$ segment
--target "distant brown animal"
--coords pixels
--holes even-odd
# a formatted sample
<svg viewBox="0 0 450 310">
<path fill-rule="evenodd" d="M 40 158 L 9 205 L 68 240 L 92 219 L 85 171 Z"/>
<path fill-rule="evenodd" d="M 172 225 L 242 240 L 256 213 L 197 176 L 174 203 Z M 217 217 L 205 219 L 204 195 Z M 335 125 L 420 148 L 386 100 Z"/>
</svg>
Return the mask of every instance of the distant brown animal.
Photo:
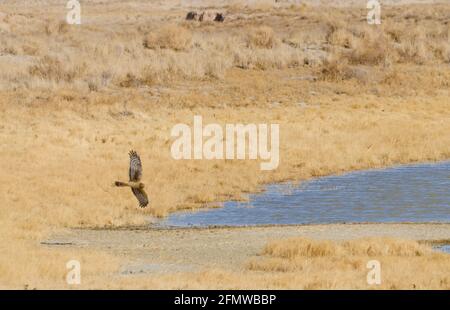
<svg viewBox="0 0 450 310">
<path fill-rule="evenodd" d="M 185 19 L 193 21 L 193 20 L 202 22 L 205 21 L 223 22 L 225 19 L 225 17 L 223 13 L 214 13 L 210 11 L 204 11 L 200 13 L 194 12 L 196 11 L 190 11 L 192 12 L 188 12 Z"/>
<path fill-rule="evenodd" d="M 215 17 L 214 21 L 219 22 L 223 22 L 225 18 L 223 14 L 221 13 L 216 13 L 216 17 Z"/>
<path fill-rule="evenodd" d="M 186 16 L 186 20 L 198 20 L 198 16 L 197 12 L 191 11 L 192 12 L 188 12 Z"/>
</svg>

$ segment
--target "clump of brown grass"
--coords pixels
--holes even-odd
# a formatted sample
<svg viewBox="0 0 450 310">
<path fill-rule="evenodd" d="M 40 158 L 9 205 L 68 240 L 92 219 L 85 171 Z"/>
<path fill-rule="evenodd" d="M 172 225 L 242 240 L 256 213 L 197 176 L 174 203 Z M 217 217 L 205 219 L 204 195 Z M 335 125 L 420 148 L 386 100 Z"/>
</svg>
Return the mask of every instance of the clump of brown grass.
<svg viewBox="0 0 450 310">
<path fill-rule="evenodd" d="M 335 254 L 337 250 L 337 246 L 330 241 L 315 241 L 303 238 L 297 238 L 285 240 L 272 242 L 267 245 L 266 246 L 263 251 L 263 254 L 269 255 L 273 257 L 286 258 L 293 258 L 298 256 L 315 257 L 323 256 L 327 256 Z"/>
<path fill-rule="evenodd" d="M 251 29 L 247 34 L 246 42 L 248 47 L 253 48 L 261 48 L 270 49 L 276 47 L 279 43 L 279 41 L 275 34 L 274 30 L 270 27 L 266 26 L 256 27 Z"/>
<path fill-rule="evenodd" d="M 32 76 L 37 77 L 44 80 L 49 80 L 57 82 L 72 82 L 77 77 L 82 75 L 86 69 L 86 65 L 71 64 L 67 64 L 55 57 L 45 55 L 38 63 L 29 67 L 29 74 Z"/>
<path fill-rule="evenodd" d="M 314 240 L 303 238 L 294 238 L 285 240 L 272 242 L 266 245 L 264 249 L 263 254 L 273 257 L 292 259 L 299 257 L 314 257 L 337 256 L 403 256 L 424 256 L 433 252 L 428 246 L 422 245 L 415 241 L 407 240 L 400 240 L 389 238 L 367 238 L 341 242 L 332 242 L 328 240 Z"/>
<path fill-rule="evenodd" d="M 177 51 L 182 51 L 187 50 L 191 47 L 192 37 L 192 32 L 184 27 L 172 24 L 161 27 L 158 31 L 151 32 L 145 36 L 143 43 L 144 47 L 151 49 L 171 49 Z"/>
<path fill-rule="evenodd" d="M 348 61 L 344 58 L 333 55 L 327 58 L 323 63 L 319 69 L 320 78 L 324 80 L 335 81 L 340 81 L 345 80 L 351 78 L 351 72 Z"/>
<path fill-rule="evenodd" d="M 430 247 L 413 240 L 406 240 L 390 238 L 366 238 L 343 242 L 341 245 L 345 254 L 357 256 L 357 255 L 373 257 L 378 256 L 390 256 L 405 257 L 424 256 L 431 255 L 435 253 Z"/>
<path fill-rule="evenodd" d="M 353 64 L 376 65 L 385 63 L 389 57 L 392 57 L 392 46 L 387 35 L 382 28 L 377 28 L 366 26 L 360 26 L 356 25 L 344 26 L 339 23 L 336 23 L 330 26 L 330 31 L 327 37 L 329 43 L 335 50 L 339 51 L 340 58 L 344 58 Z"/>
<path fill-rule="evenodd" d="M 47 20 L 45 24 L 44 25 L 44 31 L 48 36 L 67 33 L 69 30 L 69 26 L 66 21 L 63 20 L 54 22 L 56 21 Z"/>
<path fill-rule="evenodd" d="M 243 48 L 239 48 L 234 51 L 234 66 L 244 69 L 255 69 L 264 70 L 276 68 L 277 69 L 282 69 L 298 67 L 304 64 L 305 59 L 305 55 L 300 51 L 287 45 L 279 45 L 278 47 L 271 49 L 261 49 Z"/>
<path fill-rule="evenodd" d="M 384 33 L 380 30 L 371 28 L 367 28 L 366 30 L 362 31 L 361 36 L 353 39 L 350 45 L 352 49 L 349 56 L 349 61 L 353 64 L 378 65 L 383 64 L 388 60 L 388 58 L 390 55 L 390 51 L 391 47 Z"/>
<path fill-rule="evenodd" d="M 432 56 L 428 47 L 426 43 L 426 35 L 422 30 L 415 28 L 417 29 L 410 29 L 404 32 L 400 40 L 400 44 L 396 46 L 396 49 L 395 49 L 400 57 L 400 61 L 403 62 L 422 64 L 426 63 L 430 60 Z"/>
<path fill-rule="evenodd" d="M 437 51 L 444 62 L 449 63 L 450 63 L 450 42 L 445 43 L 444 41 L 441 45 L 437 47 Z"/>
<path fill-rule="evenodd" d="M 353 42 L 355 38 L 355 36 L 348 30 L 344 28 L 333 28 L 334 30 L 329 34 L 328 35 L 328 41 L 331 45 L 346 48 L 350 48 L 353 46 Z"/>
<path fill-rule="evenodd" d="M 127 72 L 118 78 L 118 84 L 122 87 L 136 87 L 180 80 L 195 80 L 222 79 L 226 71 L 233 66 L 233 59 L 226 53 L 211 48 L 206 50 L 196 49 L 192 49 L 188 51 L 175 51 L 171 50 L 151 51 L 146 55 L 145 62 L 143 62 L 140 69 L 133 72 Z"/>
</svg>

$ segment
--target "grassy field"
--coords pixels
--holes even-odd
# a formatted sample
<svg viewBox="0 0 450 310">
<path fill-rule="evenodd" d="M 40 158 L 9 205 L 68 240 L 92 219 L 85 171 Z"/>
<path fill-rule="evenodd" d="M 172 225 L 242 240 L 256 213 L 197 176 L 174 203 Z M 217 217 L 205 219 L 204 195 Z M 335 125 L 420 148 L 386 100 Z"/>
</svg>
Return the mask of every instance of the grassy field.
<svg viewBox="0 0 450 310">
<path fill-rule="evenodd" d="M 63 283 L 66 261 L 77 256 L 85 267 L 82 272 L 91 280 L 81 287 L 104 287 L 126 257 L 91 249 L 48 249 L 39 243 L 53 233 L 70 228 L 113 228 L 147 223 L 149 216 L 163 216 L 174 210 L 201 208 L 207 203 L 232 199 L 246 199 L 246 193 L 260 190 L 261 184 L 290 180 L 302 181 L 309 178 L 360 169 L 388 166 L 401 163 L 450 159 L 450 86 L 450 5 L 445 3 L 383 6 L 382 26 L 367 25 L 365 6 L 316 7 L 312 1 L 302 5 L 264 1 L 258 3 L 207 1 L 200 5 L 213 7 L 227 15 L 224 23 L 185 21 L 186 12 L 202 8 L 188 6 L 179 1 L 83 1 L 82 6 L 82 25 L 69 25 L 64 21 L 68 10 L 59 1 L 47 2 L 1 1 L 0 6 L 0 201 L 1 234 L 0 286 L 5 288 L 46 287 L 71 288 Z M 179 122 L 191 124 L 194 115 L 202 115 L 205 123 L 280 123 L 280 166 L 275 171 L 260 171 L 258 162 L 249 160 L 226 160 L 176 161 L 170 156 L 171 128 Z M 128 152 L 132 148 L 140 152 L 144 170 L 143 180 L 151 200 L 149 209 L 139 209 L 133 196 L 111 186 L 115 180 L 127 178 Z M 265 273 L 265 269 L 287 268 L 300 272 L 304 263 L 302 257 L 284 258 L 273 252 L 272 243 L 266 247 L 264 260 L 251 263 L 250 269 Z M 421 258 L 414 261 L 414 267 L 426 265 L 437 270 L 448 265 L 448 259 L 420 248 Z M 362 287 L 349 281 L 333 286 L 319 274 L 310 288 Z M 449 288 L 448 274 L 440 284 L 427 279 L 416 279 L 419 288 Z M 338 260 L 350 248 L 340 244 L 332 244 L 332 260 Z M 225 276 L 226 270 L 216 276 L 227 278 L 230 287 L 246 287 L 238 282 L 239 275 Z M 187 275 L 164 275 L 168 287 L 179 287 L 175 280 Z M 411 288 L 416 278 L 393 284 L 392 288 Z M 281 245 L 303 246 L 306 240 L 279 241 Z M 288 276 L 281 287 L 298 287 L 296 280 Z M 215 275 L 201 285 L 213 288 Z M 387 260 L 403 260 L 402 251 Z M 275 281 L 278 276 L 267 272 L 267 281 Z M 310 257 L 318 267 L 328 263 Z M 125 279 L 122 287 L 134 286 Z M 156 281 L 150 276 L 148 288 Z"/>
</svg>

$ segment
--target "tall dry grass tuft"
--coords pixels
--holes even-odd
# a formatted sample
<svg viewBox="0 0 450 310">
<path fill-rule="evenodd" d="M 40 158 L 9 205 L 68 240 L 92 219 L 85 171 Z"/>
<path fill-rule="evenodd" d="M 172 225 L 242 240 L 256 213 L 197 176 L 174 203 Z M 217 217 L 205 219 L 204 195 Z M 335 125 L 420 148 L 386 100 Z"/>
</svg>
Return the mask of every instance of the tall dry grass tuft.
<svg viewBox="0 0 450 310">
<path fill-rule="evenodd" d="M 48 80 L 58 82 L 72 82 L 78 77 L 82 76 L 87 69 L 85 64 L 72 64 L 69 62 L 64 62 L 60 60 L 56 57 L 48 56 L 46 55 L 35 64 L 29 67 L 29 73 L 31 76 L 39 78 L 43 80 Z"/>
<path fill-rule="evenodd" d="M 326 240 L 314 240 L 303 238 L 294 238 L 285 240 L 270 242 L 264 249 L 263 254 L 273 257 L 292 259 L 299 257 L 314 257 L 337 256 L 403 256 L 424 256 L 433 252 L 428 246 L 422 245 L 415 241 L 407 240 L 401 240 L 389 238 L 367 238 L 341 242 L 333 242 Z"/>
<path fill-rule="evenodd" d="M 177 51 L 183 51 L 188 50 L 191 46 L 192 39 L 192 35 L 191 31 L 185 28 L 174 24 L 169 24 L 171 25 L 166 25 L 157 30 L 146 35 L 143 42 L 144 47 L 151 49 L 171 49 Z"/>
<path fill-rule="evenodd" d="M 410 29 L 404 32 L 399 44 L 395 48 L 400 58 L 400 62 L 409 63 L 423 64 L 427 63 L 432 59 L 432 55 L 428 45 L 426 42 L 426 34 L 420 29 Z"/>
<path fill-rule="evenodd" d="M 247 34 L 246 42 L 248 47 L 253 48 L 260 48 L 271 49 L 275 47 L 279 44 L 279 40 L 276 36 L 274 31 L 271 27 L 265 26 L 259 26 L 261 27 L 256 27 L 250 30 Z"/>
<path fill-rule="evenodd" d="M 351 51 L 348 56 L 350 63 L 354 64 L 375 65 L 385 64 L 388 61 L 391 54 L 391 48 L 390 43 L 387 38 L 384 32 L 378 29 L 370 28 L 366 28 L 361 32 L 360 37 L 354 37 L 351 42 Z"/>
<path fill-rule="evenodd" d="M 322 80 L 335 81 L 340 81 L 351 78 L 350 68 L 347 60 L 337 56 L 333 55 L 324 60 L 323 64 L 320 66 L 319 71 L 320 77 Z"/>
<path fill-rule="evenodd" d="M 46 35 L 50 36 L 62 34 L 65 34 L 69 32 L 70 28 L 66 21 L 62 20 L 61 21 L 57 21 L 47 20 L 45 24 L 44 25 L 44 31 Z"/>
<path fill-rule="evenodd" d="M 366 238 L 343 242 L 341 246 L 346 254 L 357 256 L 359 255 L 372 257 L 379 256 L 388 256 L 407 257 L 424 256 L 431 255 L 435 253 L 430 247 L 412 240 L 405 240 L 390 238 Z"/>
<path fill-rule="evenodd" d="M 303 238 L 296 238 L 285 240 L 272 242 L 267 245 L 266 246 L 263 251 L 263 254 L 281 258 L 294 258 L 298 256 L 315 257 L 335 255 L 337 252 L 338 248 L 333 242 L 329 241 L 315 241 Z"/>
</svg>

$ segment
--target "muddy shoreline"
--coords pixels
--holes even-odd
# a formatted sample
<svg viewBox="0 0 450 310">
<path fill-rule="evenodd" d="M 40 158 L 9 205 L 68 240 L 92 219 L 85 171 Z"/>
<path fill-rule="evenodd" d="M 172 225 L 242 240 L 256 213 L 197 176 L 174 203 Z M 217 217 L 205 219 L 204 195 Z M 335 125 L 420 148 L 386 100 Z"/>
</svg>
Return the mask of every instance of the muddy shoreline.
<svg viewBox="0 0 450 310">
<path fill-rule="evenodd" d="M 164 274 L 178 272 L 189 272 L 215 268 L 238 271 L 243 270 L 250 259 L 259 256 L 265 245 L 272 240 L 294 237 L 302 237 L 314 239 L 324 239 L 336 241 L 373 237 L 388 237 L 402 239 L 410 239 L 431 244 L 440 244 L 447 243 L 450 239 L 450 223 L 402 223 L 376 224 L 369 223 L 365 224 L 290 225 L 282 226 L 225 227 L 161 229 L 137 227 L 106 229 L 74 229 L 57 234 L 44 241 L 42 246 L 49 248 L 84 248 L 103 251 L 124 258 L 120 274 Z"/>
</svg>

